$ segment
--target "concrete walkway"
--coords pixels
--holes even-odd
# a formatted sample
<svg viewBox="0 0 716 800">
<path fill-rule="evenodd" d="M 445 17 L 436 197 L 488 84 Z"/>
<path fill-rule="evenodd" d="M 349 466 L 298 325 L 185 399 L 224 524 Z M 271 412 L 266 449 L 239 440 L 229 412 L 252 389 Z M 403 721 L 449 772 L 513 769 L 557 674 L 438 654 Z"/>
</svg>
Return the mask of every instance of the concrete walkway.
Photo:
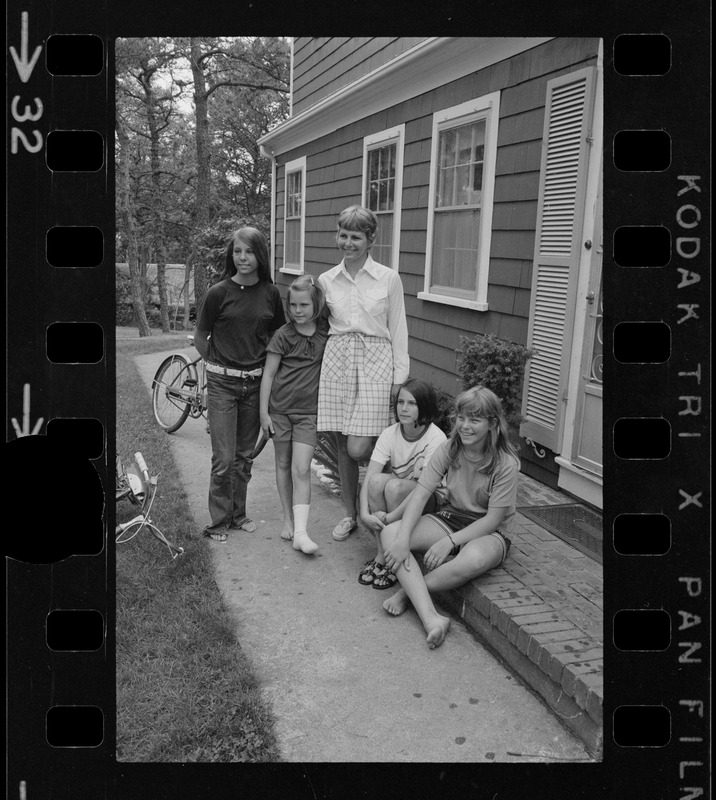
<svg viewBox="0 0 716 800">
<path fill-rule="evenodd" d="M 249 513 L 257 525 L 257 532 L 230 536 L 226 544 L 211 543 L 218 587 L 236 622 L 236 638 L 249 657 L 274 717 L 282 757 L 289 762 L 467 762 L 592 761 L 584 746 L 504 664 L 486 650 L 460 622 L 455 620 L 444 645 L 430 651 L 420 622 L 412 609 L 396 619 L 383 612 L 382 602 L 389 593 L 362 586 L 356 580 L 360 568 L 373 554 L 372 537 L 359 530 L 343 543 L 333 542 L 330 531 L 343 514 L 340 500 L 314 473 L 309 531 L 321 548 L 315 556 L 302 555 L 280 538 L 281 511 L 276 490 L 272 447 L 270 443 L 256 460 L 249 489 Z M 170 439 L 198 533 L 208 521 L 207 504 L 210 444 L 203 421 L 189 420 Z M 135 358 L 149 392 L 155 370 L 168 353 L 156 353 Z M 162 503 L 160 483 L 156 503 Z M 193 359 L 195 350 L 183 351 Z"/>
</svg>

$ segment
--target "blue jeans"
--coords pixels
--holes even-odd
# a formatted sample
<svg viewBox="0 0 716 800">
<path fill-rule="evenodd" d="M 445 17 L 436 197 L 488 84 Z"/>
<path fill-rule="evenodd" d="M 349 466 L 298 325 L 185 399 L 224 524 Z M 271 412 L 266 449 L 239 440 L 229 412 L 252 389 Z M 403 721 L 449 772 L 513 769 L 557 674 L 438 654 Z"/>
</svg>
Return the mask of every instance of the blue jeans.
<svg viewBox="0 0 716 800">
<path fill-rule="evenodd" d="M 205 529 L 205 533 L 222 532 L 229 528 L 238 527 L 246 520 L 246 495 L 253 462 L 250 457 L 255 446 L 260 428 L 259 397 L 261 377 L 245 378 L 226 376 L 208 372 L 207 377 L 208 399 L 208 417 L 212 448 L 212 456 L 208 506 L 212 523 Z"/>
</svg>

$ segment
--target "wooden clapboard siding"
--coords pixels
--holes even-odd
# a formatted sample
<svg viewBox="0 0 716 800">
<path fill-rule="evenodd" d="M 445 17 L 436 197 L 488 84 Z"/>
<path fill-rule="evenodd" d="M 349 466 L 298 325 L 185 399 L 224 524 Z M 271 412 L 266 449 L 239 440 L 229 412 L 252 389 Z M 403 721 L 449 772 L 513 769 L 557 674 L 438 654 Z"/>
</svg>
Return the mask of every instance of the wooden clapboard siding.
<svg viewBox="0 0 716 800">
<path fill-rule="evenodd" d="M 425 39 L 427 37 L 296 37 L 294 41 L 294 76 L 292 110 L 293 115 L 300 113 L 335 91 L 346 86 L 383 65 Z"/>
<path fill-rule="evenodd" d="M 527 343 L 540 180 L 541 154 L 548 80 L 597 62 L 597 39 L 554 40 L 355 122 L 278 157 L 276 175 L 276 267 L 283 266 L 283 219 L 284 163 L 305 154 L 307 161 L 305 264 L 307 271 L 315 275 L 338 263 L 335 229 L 337 215 L 345 206 L 361 201 L 363 137 L 400 124 L 405 124 L 403 179 L 399 273 L 404 284 L 410 339 L 411 371 L 453 393 L 456 388 L 456 353 L 461 336 L 492 333 L 505 340 Z M 433 113 L 499 90 L 500 102 L 487 312 L 480 312 L 417 299 L 423 288 L 425 270 Z M 419 39 L 298 39 L 294 46 L 294 111 L 304 110 L 349 80 L 355 80 L 385 58 L 412 47 Z M 294 278 L 277 272 L 277 283 L 284 288 Z M 390 87 L 378 87 L 375 91 L 390 92 Z"/>
</svg>

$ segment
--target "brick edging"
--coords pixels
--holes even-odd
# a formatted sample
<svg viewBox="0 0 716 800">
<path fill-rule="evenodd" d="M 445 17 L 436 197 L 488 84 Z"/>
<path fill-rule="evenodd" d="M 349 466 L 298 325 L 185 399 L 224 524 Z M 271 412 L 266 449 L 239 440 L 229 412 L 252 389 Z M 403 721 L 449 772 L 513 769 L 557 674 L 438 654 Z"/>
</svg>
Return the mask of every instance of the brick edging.
<svg viewBox="0 0 716 800">
<path fill-rule="evenodd" d="M 602 644 L 593 641 L 550 606 L 544 611 L 543 604 L 527 606 L 515 604 L 505 606 L 495 594 L 524 592 L 522 596 L 529 599 L 530 591 L 520 584 L 518 589 L 509 575 L 501 585 L 492 572 L 490 582 L 482 586 L 479 578 L 462 587 L 439 595 L 438 600 L 465 624 L 467 628 L 508 664 L 542 699 L 566 726 L 583 741 L 592 756 L 601 760 L 603 749 L 603 726 L 602 703 L 603 699 Z M 537 613 L 525 613 L 529 609 Z"/>
</svg>

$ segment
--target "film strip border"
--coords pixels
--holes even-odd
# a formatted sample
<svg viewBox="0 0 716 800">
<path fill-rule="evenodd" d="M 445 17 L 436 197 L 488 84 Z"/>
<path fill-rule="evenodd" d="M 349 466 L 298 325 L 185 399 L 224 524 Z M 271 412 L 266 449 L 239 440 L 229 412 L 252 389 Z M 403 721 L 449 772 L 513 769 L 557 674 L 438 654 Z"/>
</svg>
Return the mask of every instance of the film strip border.
<svg viewBox="0 0 716 800">
<path fill-rule="evenodd" d="M 8 10 L 7 92 L 8 96 L 6 331 L 7 362 L 6 381 L 6 497 L 19 509 L 6 542 L 8 753 L 12 788 L 7 796 L 39 798 L 75 793 L 83 781 L 77 773 L 113 752 L 114 649 L 111 594 L 113 555 L 104 538 L 111 512 L 108 503 L 114 434 L 114 372 L 113 159 L 111 90 L 106 43 L 100 35 L 76 33 L 76 22 L 59 32 L 45 6 L 13 4 Z M 98 797 L 104 780 L 89 770 L 86 797 Z"/>
<path fill-rule="evenodd" d="M 9 205 L 7 434 L 12 496 L 26 509 L 42 508 L 31 524 L 22 523 L 8 550 L 9 758 L 14 776 L 31 775 L 39 754 L 50 770 L 44 779 L 47 795 L 60 774 L 68 789 L 81 772 L 85 796 L 105 796 L 107 767 L 114 757 L 113 709 L 112 552 L 105 539 L 101 488 L 109 489 L 114 432 L 113 369 L 113 209 L 111 42 L 93 33 L 56 33 L 26 10 L 9 10 Z M 693 67 L 686 36 L 618 34 L 605 42 L 606 104 L 618 97 L 619 109 L 607 109 L 605 169 L 604 385 L 615 387 L 605 399 L 606 526 L 607 626 L 605 709 L 605 764 L 635 764 L 682 797 L 701 797 L 707 789 L 708 704 L 709 402 L 709 168 L 707 127 L 690 129 L 682 117 L 690 111 Z"/>
<path fill-rule="evenodd" d="M 709 347 L 708 196 L 708 163 L 702 132 L 679 123 L 678 117 L 697 102 L 687 80 L 686 42 L 655 34 L 618 36 L 614 43 L 614 83 L 618 85 L 619 115 L 607 115 L 606 141 L 613 141 L 613 164 L 617 171 L 610 192 L 605 193 L 605 230 L 613 231 L 611 263 L 605 262 L 605 350 L 614 356 L 605 366 L 604 385 L 613 387 L 605 400 L 605 446 L 612 468 L 605 492 L 605 527 L 613 533 L 613 549 L 605 563 L 607 583 L 618 587 L 617 595 L 608 594 L 604 619 L 611 621 L 613 647 L 605 653 L 605 698 L 611 698 L 613 743 L 634 753 L 633 764 L 652 767 L 675 797 L 698 797 L 707 792 L 708 686 L 708 573 L 705 568 L 709 549 Z"/>
</svg>

